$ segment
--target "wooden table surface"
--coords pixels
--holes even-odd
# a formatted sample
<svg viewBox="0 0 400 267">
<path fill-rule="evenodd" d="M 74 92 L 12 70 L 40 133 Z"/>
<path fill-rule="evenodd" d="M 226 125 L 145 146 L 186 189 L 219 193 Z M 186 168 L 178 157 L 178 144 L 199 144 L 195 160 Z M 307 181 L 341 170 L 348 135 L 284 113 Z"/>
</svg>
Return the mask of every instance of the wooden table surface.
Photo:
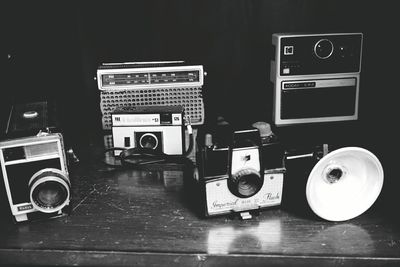
<svg viewBox="0 0 400 267">
<path fill-rule="evenodd" d="M 189 203 L 197 201 L 194 194 L 187 194 L 183 181 L 184 172 L 180 166 L 158 170 L 111 169 L 94 158 L 90 161 L 70 166 L 70 178 L 72 182 L 72 210 L 69 216 L 43 221 L 14 224 L 6 214 L 9 210 L 3 208 L 0 220 L 0 263 L 5 266 L 16 265 L 52 265 L 128 266 L 138 265 L 147 266 L 283 266 L 340 266 L 344 265 L 359 266 L 400 266 L 400 226 L 395 218 L 382 211 L 382 205 L 375 205 L 364 214 L 350 221 L 335 223 L 321 220 L 307 211 L 284 205 L 278 208 L 262 210 L 259 215 L 249 220 L 242 220 L 225 216 L 202 218 Z"/>
</svg>

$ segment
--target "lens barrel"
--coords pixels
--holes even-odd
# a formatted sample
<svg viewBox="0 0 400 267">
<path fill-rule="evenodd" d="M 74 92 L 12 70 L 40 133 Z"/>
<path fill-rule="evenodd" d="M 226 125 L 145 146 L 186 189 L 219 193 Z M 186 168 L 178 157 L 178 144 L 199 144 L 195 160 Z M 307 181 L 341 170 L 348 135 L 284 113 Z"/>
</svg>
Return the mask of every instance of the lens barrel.
<svg viewBox="0 0 400 267">
<path fill-rule="evenodd" d="M 239 171 L 232 175 L 229 180 L 228 185 L 231 192 L 235 195 L 242 198 L 246 198 L 250 197 L 254 195 L 261 189 L 263 184 L 263 180 L 261 177 L 259 172 L 251 168 L 247 168 Z"/>
<path fill-rule="evenodd" d="M 144 133 L 140 138 L 139 143 L 142 148 L 156 149 L 158 146 L 158 139 L 156 135 L 152 133 Z"/>
<path fill-rule="evenodd" d="M 51 168 L 46 168 L 35 173 L 31 178 L 29 182 L 29 186 L 30 198 L 32 205 L 39 211 L 46 213 L 51 213 L 59 211 L 66 205 L 69 203 L 70 195 L 70 182 L 68 177 L 65 173 L 60 170 Z"/>
</svg>

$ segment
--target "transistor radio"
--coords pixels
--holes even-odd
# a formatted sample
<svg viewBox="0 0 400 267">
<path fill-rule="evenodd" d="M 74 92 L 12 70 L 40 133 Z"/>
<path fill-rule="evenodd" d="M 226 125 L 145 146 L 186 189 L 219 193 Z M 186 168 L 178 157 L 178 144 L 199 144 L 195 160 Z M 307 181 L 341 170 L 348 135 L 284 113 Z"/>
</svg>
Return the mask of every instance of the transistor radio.
<svg viewBox="0 0 400 267">
<path fill-rule="evenodd" d="M 162 62 L 115 63 L 103 64 L 98 67 L 97 74 L 98 87 L 100 91 L 100 107 L 102 115 L 102 126 L 104 130 L 108 130 L 112 128 L 111 114 L 117 107 L 136 106 L 184 106 L 185 114 L 191 118 L 192 125 L 200 125 L 204 123 L 204 107 L 202 91 L 202 87 L 204 83 L 204 73 L 202 65 L 187 65 L 182 61 L 164 61 Z"/>
<path fill-rule="evenodd" d="M 295 34 L 276 33 L 271 37 L 274 50 L 274 58 L 271 62 L 271 72 L 270 76 L 274 93 L 273 122 L 278 126 L 306 123 L 358 120 L 358 106 L 362 48 L 363 33 Z"/>
</svg>

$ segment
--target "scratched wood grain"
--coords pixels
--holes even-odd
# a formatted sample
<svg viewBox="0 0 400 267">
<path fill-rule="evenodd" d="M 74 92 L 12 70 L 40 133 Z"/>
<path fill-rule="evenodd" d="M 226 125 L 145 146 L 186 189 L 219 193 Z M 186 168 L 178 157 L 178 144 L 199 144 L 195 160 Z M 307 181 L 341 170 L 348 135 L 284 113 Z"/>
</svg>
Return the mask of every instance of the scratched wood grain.
<svg viewBox="0 0 400 267">
<path fill-rule="evenodd" d="M 155 167 L 150 170 L 116 169 L 110 168 L 97 161 L 98 154 L 90 159 L 70 168 L 72 187 L 72 211 L 69 216 L 45 221 L 24 223 L 15 225 L 5 216 L 1 218 L 0 237 L 0 263 L 36 264 L 57 263 L 67 264 L 128 265 L 133 262 L 144 265 L 160 265 L 164 262 L 175 262 L 175 265 L 220 264 L 228 261 L 233 267 L 244 263 L 256 265 L 268 262 L 278 266 L 287 263 L 297 263 L 305 266 L 312 263 L 331 265 L 346 263 L 361 266 L 400 263 L 400 230 L 395 217 L 390 217 L 379 203 L 363 215 L 348 222 L 334 223 L 322 221 L 305 209 L 299 210 L 300 205 L 290 202 L 279 208 L 262 210 L 259 215 L 250 220 L 242 220 L 225 216 L 206 218 L 201 217 L 196 205 L 196 194 L 188 193 L 183 179 L 191 178 L 188 171 L 181 165 L 170 164 L 161 170 Z M 96 148 L 94 153 L 99 153 L 100 149 Z"/>
</svg>

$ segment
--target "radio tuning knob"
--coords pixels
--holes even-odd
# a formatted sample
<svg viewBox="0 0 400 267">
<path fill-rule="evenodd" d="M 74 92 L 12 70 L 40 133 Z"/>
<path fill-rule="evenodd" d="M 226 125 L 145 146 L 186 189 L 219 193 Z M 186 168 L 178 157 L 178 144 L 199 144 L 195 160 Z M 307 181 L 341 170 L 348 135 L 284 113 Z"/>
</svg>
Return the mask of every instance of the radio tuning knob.
<svg viewBox="0 0 400 267">
<path fill-rule="evenodd" d="M 341 58 L 352 57 L 354 54 L 351 48 L 347 46 L 341 45 L 338 50 L 338 53 Z"/>
<path fill-rule="evenodd" d="M 320 39 L 314 46 L 314 54 L 320 59 L 326 59 L 330 57 L 333 53 L 334 47 L 332 42 L 328 39 Z"/>
</svg>

